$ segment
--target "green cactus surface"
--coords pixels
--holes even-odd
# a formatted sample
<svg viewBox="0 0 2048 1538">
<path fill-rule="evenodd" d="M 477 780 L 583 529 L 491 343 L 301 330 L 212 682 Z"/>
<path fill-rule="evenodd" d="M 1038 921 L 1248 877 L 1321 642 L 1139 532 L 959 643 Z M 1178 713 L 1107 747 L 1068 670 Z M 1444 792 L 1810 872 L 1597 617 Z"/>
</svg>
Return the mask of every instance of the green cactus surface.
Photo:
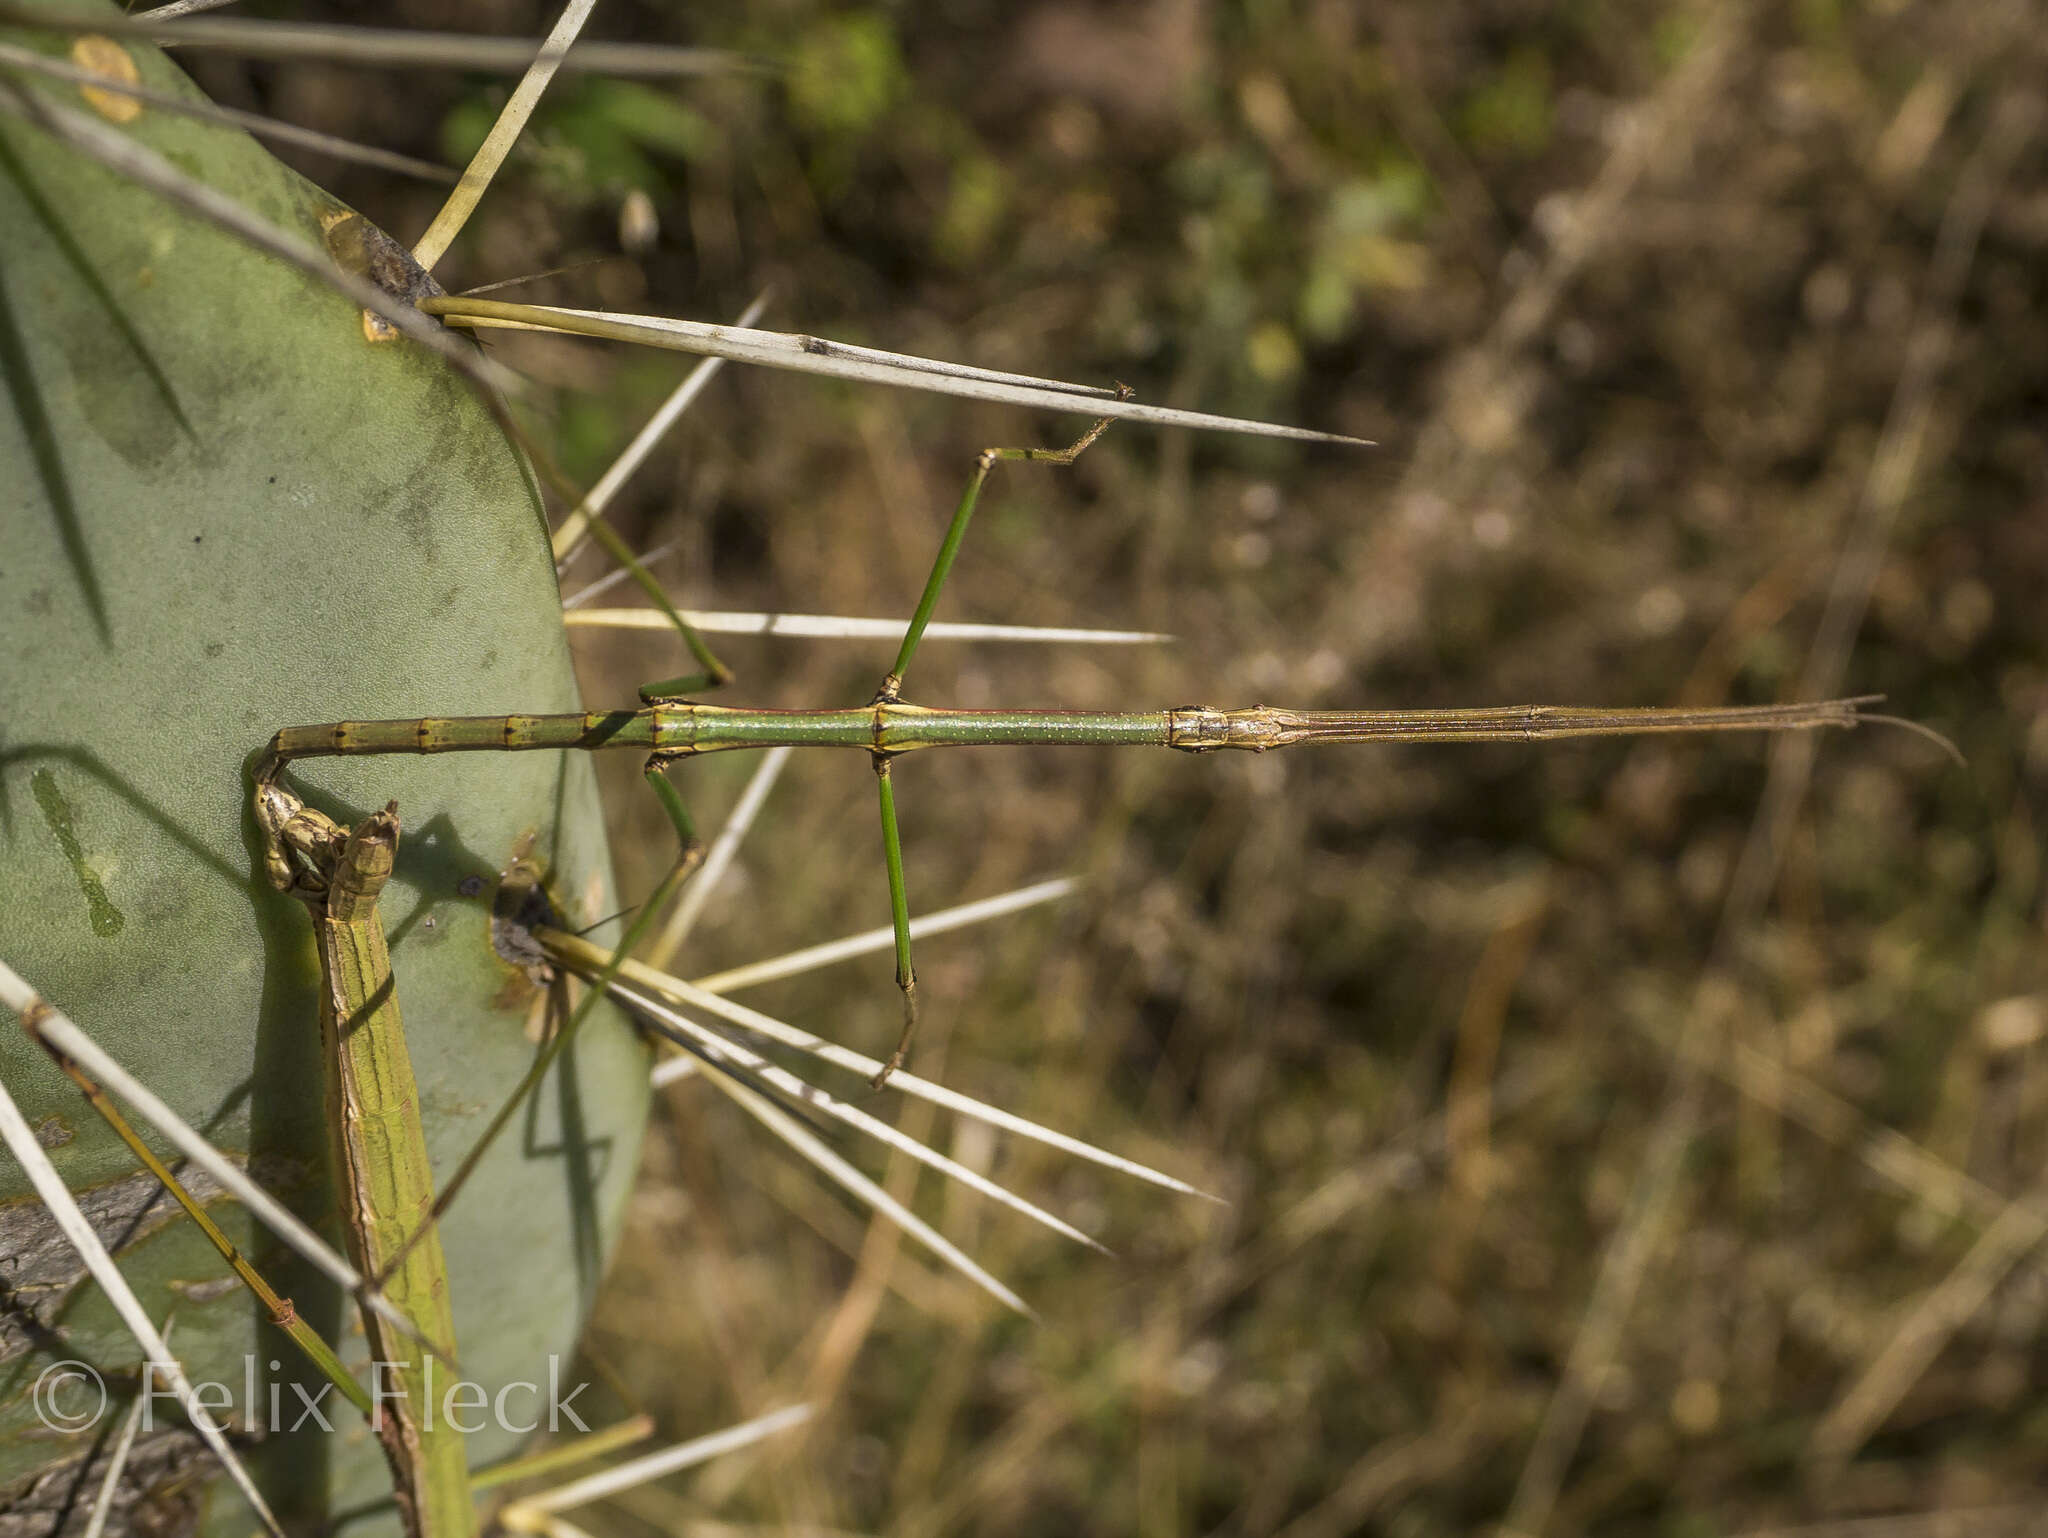
<svg viewBox="0 0 2048 1538">
<path fill-rule="evenodd" d="M 305 910 L 265 884 L 249 806 L 248 762 L 278 726 L 327 719 L 579 709 L 533 476 L 470 386 L 412 342 L 368 340 L 360 309 L 328 288 L 53 142 L 17 117 L 0 117 L 0 748 L 0 955 L 206 1134 L 332 1232 L 313 953 Z M 384 908 L 432 1158 L 445 1175 L 532 1059 L 537 985 L 492 949 L 491 908 L 502 870 L 528 861 L 576 924 L 615 910 L 593 775 L 583 754 L 321 762 L 293 778 L 314 805 L 350 822 L 395 799 L 405 833 Z M 492 1393 L 513 1382 L 506 1420 L 546 1422 L 550 1372 L 564 1395 L 575 1387 L 570 1354 L 630 1180 L 648 1095 L 645 1052 L 616 1016 L 596 1021 L 490 1156 L 445 1226 L 463 1375 Z M 138 1184 L 131 1159 L 49 1061 L 5 1019 L 0 1070 L 156 1317 L 176 1316 L 174 1344 L 193 1378 L 225 1384 L 279 1508 L 308 1521 L 375 1513 L 389 1486 L 370 1430 L 329 1392 L 333 1436 L 295 1432 L 297 1358 L 188 1222 Z M 0 1165 L 0 1494 L 23 1499 L 39 1469 L 84 1458 L 95 1434 L 64 1435 L 39 1420 L 34 1386 L 54 1361 L 79 1360 L 106 1380 L 114 1416 L 135 1385 L 138 1351 L 50 1228 L 12 1160 Z M 236 130 L 146 108 L 118 128 L 316 250 L 352 266 L 385 243 L 366 224 Z M 352 1309 L 221 1198 L 213 1213 L 348 1358 L 364 1351 Z M 148 88 L 195 97 L 190 81 L 152 47 L 120 43 Z M 496 1425 L 472 1439 L 473 1464 L 509 1453 L 517 1435 Z M 63 59 L 72 36 L 12 31 L 5 39 Z M 95 110 L 77 86 L 25 85 L 74 110 Z M 246 1531 L 247 1515 L 216 1493 L 209 1523 Z"/>
</svg>

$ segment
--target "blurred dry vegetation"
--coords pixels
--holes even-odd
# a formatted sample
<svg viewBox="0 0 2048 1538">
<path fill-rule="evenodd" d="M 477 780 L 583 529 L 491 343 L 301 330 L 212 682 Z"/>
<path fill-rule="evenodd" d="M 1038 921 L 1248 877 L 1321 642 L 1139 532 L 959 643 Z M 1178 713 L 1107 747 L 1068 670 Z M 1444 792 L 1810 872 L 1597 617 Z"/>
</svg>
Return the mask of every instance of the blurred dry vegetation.
<svg viewBox="0 0 2048 1538">
<path fill-rule="evenodd" d="M 1324 750 L 1246 761 L 1052 751 L 920 756 L 899 769 L 914 906 L 930 909 L 1066 870 L 1090 883 L 1067 907 L 924 945 L 923 1072 L 1184 1175 L 1230 1204 L 1181 1201 L 903 1111 L 901 1120 L 1098 1233 L 1118 1258 L 1090 1257 L 895 1169 L 889 1181 L 1034 1303 L 1042 1323 L 1009 1318 L 850 1209 L 697 1082 L 673 1090 L 590 1348 L 679 1436 L 810 1394 L 830 1404 L 808 1441 L 612 1509 L 605 1532 L 1210 1533 L 1890 1534 L 2025 1531 L 2048 1463 L 2048 994 L 2039 820 L 2048 768 L 2047 135 L 2039 12 L 1999 0 L 1758 5 L 1297 0 L 955 0 L 929 5 L 604 3 L 592 35 L 716 44 L 774 61 L 774 73 L 661 88 L 569 77 L 442 275 L 455 288 L 612 255 L 512 296 L 728 319 L 772 281 L 771 326 L 1067 378 L 1130 382 L 1143 397 L 1376 437 L 1376 452 L 1335 452 L 1115 428 L 1071 470 L 999 469 L 940 616 L 1174 631 L 1157 653 L 927 646 L 908 694 L 923 703 L 1385 705 L 1721 702 L 1864 691 L 1956 740 L 1968 767 L 1891 728 L 1809 741 Z M 1063 440 L 1082 425 L 730 369 L 618 515 L 694 606 L 904 616 L 976 449 Z M 870 774 L 856 758 L 796 763 L 683 965 L 693 974 L 886 921 Z M 505 91 L 500 80 L 192 60 L 216 97 L 415 154 L 466 156 Z M 560 390 L 545 407 L 564 463 L 591 480 L 685 365 L 577 342 L 503 342 L 501 353 Z M 887 648 L 723 642 L 748 703 L 852 704 L 873 691 Z M 889 961 L 879 956 L 747 1000 L 873 1052 L 894 1035 Z M 552 14 L 527 0 L 327 7 L 349 21 L 537 35 Z M 405 239 L 426 225 L 433 192 L 308 159 L 307 170 Z M 622 886 L 644 891 L 663 856 L 658 814 L 617 764 Z M 579 642 L 596 702 L 677 667 L 667 644 Z M 712 760 L 681 777 L 711 827 L 751 765 Z M 660 220 L 650 252 L 618 258 L 621 200 L 640 191 Z"/>
</svg>

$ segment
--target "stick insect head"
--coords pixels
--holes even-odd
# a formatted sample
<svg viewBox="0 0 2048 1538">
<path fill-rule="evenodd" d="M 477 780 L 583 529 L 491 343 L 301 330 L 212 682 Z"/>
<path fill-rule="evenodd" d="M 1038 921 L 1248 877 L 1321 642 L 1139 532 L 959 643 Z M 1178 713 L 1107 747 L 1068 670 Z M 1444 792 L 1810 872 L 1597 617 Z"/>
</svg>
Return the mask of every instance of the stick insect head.
<svg viewBox="0 0 2048 1538">
<path fill-rule="evenodd" d="M 263 838 L 265 875 L 274 889 L 316 901 L 326 892 L 326 875 L 348 838 L 347 830 L 259 771 L 255 788 L 254 811 Z"/>
</svg>

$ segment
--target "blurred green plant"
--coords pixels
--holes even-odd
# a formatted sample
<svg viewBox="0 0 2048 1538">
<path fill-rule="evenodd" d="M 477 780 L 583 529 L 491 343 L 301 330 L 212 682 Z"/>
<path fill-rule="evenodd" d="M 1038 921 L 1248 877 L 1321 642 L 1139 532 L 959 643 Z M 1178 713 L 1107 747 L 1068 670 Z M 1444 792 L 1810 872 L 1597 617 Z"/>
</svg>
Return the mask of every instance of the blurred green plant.
<svg viewBox="0 0 2048 1538">
<path fill-rule="evenodd" d="M 1421 167 L 1405 157 L 1389 156 L 1373 177 L 1340 182 L 1330 193 L 1309 256 L 1309 269 L 1296 307 L 1303 332 L 1317 342 L 1332 342 L 1351 326 L 1360 294 L 1377 289 L 1407 292 L 1421 288 L 1432 271 L 1428 250 L 1418 237 L 1421 222 L 1433 204 L 1433 186 Z"/>
<path fill-rule="evenodd" d="M 575 208 L 613 202 L 629 189 L 637 189 L 658 200 L 673 196 L 671 177 L 659 162 L 664 159 L 688 162 L 714 152 L 717 133 L 701 114 L 666 91 L 637 82 L 570 75 L 557 83 L 532 122 L 515 157 L 540 193 L 558 207 Z M 468 95 L 448 112 L 442 123 L 441 148 L 449 162 L 465 165 L 489 133 L 502 103 L 502 86 Z"/>
<path fill-rule="evenodd" d="M 1533 159 L 1549 146 L 1553 125 L 1551 70 L 1544 52 L 1525 46 L 1512 51 L 1489 80 L 1466 99 L 1458 116 L 1464 139 L 1481 155 L 1510 159 Z"/>
<path fill-rule="evenodd" d="M 830 194 L 842 188 L 855 170 L 861 146 L 882 120 L 910 94 L 910 84 L 890 21 L 872 13 L 821 18 L 806 28 L 787 69 L 787 94 L 792 120 L 810 142 L 812 174 L 822 193 Z"/>
</svg>

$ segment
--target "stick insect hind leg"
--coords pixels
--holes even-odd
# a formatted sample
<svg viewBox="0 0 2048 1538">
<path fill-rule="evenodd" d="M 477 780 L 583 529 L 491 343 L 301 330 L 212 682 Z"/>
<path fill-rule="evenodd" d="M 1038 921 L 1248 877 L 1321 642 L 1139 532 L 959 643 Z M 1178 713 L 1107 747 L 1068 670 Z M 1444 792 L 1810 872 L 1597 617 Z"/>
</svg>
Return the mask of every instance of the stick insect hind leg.
<svg viewBox="0 0 2048 1538">
<path fill-rule="evenodd" d="M 594 497 L 580 497 L 566 477 L 532 443 L 525 444 L 530 459 L 582 520 L 584 530 L 630 577 L 672 624 L 699 671 L 645 685 L 638 691 L 644 704 L 678 698 L 725 685 L 735 677 L 730 667 L 713 653 L 701 632 L 683 616 L 637 554 L 606 520 Z"/>
<path fill-rule="evenodd" d="M 1075 443 L 1064 449 L 992 447 L 983 450 L 955 509 L 893 665 L 871 701 L 877 707 L 898 703 L 908 666 L 926 629 L 994 464 L 1013 460 L 1070 466 L 1109 426 L 1112 418 L 1099 418 Z M 871 757 L 878 782 L 880 816 L 889 888 L 896 963 L 896 981 L 903 998 L 903 1026 L 888 1062 L 870 1080 L 871 1087 L 880 1089 L 905 1061 L 918 1023 L 917 985 L 911 951 L 908 904 L 899 826 L 891 770 L 893 754 L 877 746 Z M 1117 399 L 1128 399 L 1131 392 L 1127 386 L 1117 386 Z"/>
</svg>

